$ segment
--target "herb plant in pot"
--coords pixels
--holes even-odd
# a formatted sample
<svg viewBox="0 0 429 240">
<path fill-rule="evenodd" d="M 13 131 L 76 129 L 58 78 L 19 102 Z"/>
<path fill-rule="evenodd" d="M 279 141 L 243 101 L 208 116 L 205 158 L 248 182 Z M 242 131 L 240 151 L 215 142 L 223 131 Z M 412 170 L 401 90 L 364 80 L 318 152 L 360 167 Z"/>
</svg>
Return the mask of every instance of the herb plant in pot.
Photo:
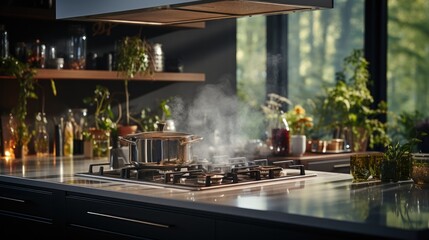
<svg viewBox="0 0 429 240">
<path fill-rule="evenodd" d="M 377 144 L 384 146 L 391 141 L 387 133 L 387 124 L 379 119 L 381 116 L 387 113 L 387 105 L 383 102 L 379 103 L 377 107 L 372 107 L 374 100 L 368 87 L 370 83 L 370 77 L 368 69 L 368 62 L 365 58 L 362 50 L 354 50 L 351 54 L 344 59 L 344 65 L 343 70 L 336 73 L 336 82 L 335 86 L 326 89 L 326 95 L 321 97 L 320 108 L 321 113 L 317 114 L 321 118 L 318 122 L 320 125 L 331 131 L 336 129 L 342 132 L 346 141 L 354 152 L 362 151 L 366 151 L 367 146 L 373 147 Z"/>
<path fill-rule="evenodd" d="M 130 109 L 130 96 L 128 86 L 129 80 L 134 78 L 137 75 L 152 75 L 154 71 L 154 67 L 152 59 L 152 48 L 150 43 L 138 36 L 133 36 L 131 37 L 127 36 L 122 40 L 118 49 L 117 68 L 119 74 L 124 77 L 125 108 L 125 121 L 121 124 L 118 125 L 118 135 L 123 136 L 133 133 L 137 130 L 138 126 L 137 124 L 131 124 L 131 120 L 136 123 L 139 122 L 131 116 Z"/>
<path fill-rule="evenodd" d="M 112 134 L 114 138 L 116 134 L 118 120 L 115 121 L 113 112 L 111 106 L 111 102 L 110 93 L 109 89 L 101 85 L 97 85 L 93 96 L 84 98 L 83 101 L 86 104 L 94 108 L 94 127 L 88 129 L 84 134 L 85 145 L 84 148 L 84 155 L 91 157 L 107 157 L 109 154 L 109 148 L 111 144 L 110 139 Z M 118 119 L 119 119 L 121 115 L 121 111 L 119 111 Z"/>
<path fill-rule="evenodd" d="M 398 141 L 396 144 L 391 144 L 393 143 L 387 145 L 384 158 L 381 164 L 381 182 L 395 182 L 399 181 L 408 180 L 411 178 L 412 164 L 412 150 L 414 145 L 421 140 L 416 138 L 412 138 L 412 139 L 401 145 Z"/>
<path fill-rule="evenodd" d="M 284 116 L 289 124 L 292 133 L 291 140 L 291 154 L 297 156 L 303 155 L 306 151 L 307 139 L 306 135 L 306 131 L 313 127 L 313 119 L 306 115 L 305 109 L 300 105 L 295 105 L 294 108 L 285 113 Z"/>
</svg>

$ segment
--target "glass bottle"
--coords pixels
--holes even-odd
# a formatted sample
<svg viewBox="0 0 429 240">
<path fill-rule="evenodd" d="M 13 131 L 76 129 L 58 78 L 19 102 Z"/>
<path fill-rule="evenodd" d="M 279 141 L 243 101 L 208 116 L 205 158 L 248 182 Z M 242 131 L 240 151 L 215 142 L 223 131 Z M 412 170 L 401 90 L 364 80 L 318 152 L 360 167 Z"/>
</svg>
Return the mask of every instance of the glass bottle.
<svg viewBox="0 0 429 240">
<path fill-rule="evenodd" d="M 74 109 L 72 110 L 73 118 L 73 155 L 80 155 L 84 154 L 84 133 L 85 135 L 88 130 L 87 115 L 87 109 L 83 108 L 84 109 Z"/>
<path fill-rule="evenodd" d="M 59 122 L 56 122 L 54 128 L 54 155 L 57 156 L 63 156 L 64 153 L 63 148 L 64 144 L 62 143 L 64 142 L 63 135 L 63 131 L 64 121 L 63 117 L 61 117 Z"/>
<path fill-rule="evenodd" d="M 68 116 L 66 121 L 64 125 L 63 144 L 63 150 L 64 156 L 72 156 L 73 154 L 74 131 L 73 129 L 74 121 L 73 117 L 73 113 L 71 109 L 69 109 L 68 112 Z"/>
<path fill-rule="evenodd" d="M 69 37 L 67 41 L 67 55 L 66 64 L 67 68 L 72 69 L 85 69 L 86 65 L 86 37 L 85 28 L 79 25 L 72 25 L 69 29 Z"/>
<path fill-rule="evenodd" d="M 6 30 L 4 25 L 0 24 L 0 59 L 7 58 L 9 55 L 9 47 L 8 34 Z"/>
<path fill-rule="evenodd" d="M 38 112 L 36 116 L 35 127 L 36 132 L 34 140 L 34 147 L 36 154 L 36 156 L 48 156 L 49 154 L 49 134 L 47 130 L 47 119 L 45 113 Z"/>
<path fill-rule="evenodd" d="M 280 121 L 276 127 L 271 129 L 271 136 L 272 152 L 274 156 L 285 156 L 290 154 L 290 131 L 288 123 L 285 117 L 283 116 L 279 116 Z"/>
</svg>

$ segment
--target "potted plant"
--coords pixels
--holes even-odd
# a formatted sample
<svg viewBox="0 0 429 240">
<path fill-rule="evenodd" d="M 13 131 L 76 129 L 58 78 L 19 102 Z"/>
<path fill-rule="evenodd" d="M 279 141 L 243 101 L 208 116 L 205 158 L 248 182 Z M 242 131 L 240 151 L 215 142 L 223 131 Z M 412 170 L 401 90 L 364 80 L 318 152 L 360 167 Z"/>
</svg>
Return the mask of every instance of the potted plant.
<svg viewBox="0 0 429 240">
<path fill-rule="evenodd" d="M 158 109 L 152 109 L 148 107 L 144 108 L 141 110 L 140 119 L 138 123 L 141 130 L 144 131 L 156 131 L 158 128 L 157 123 L 161 122 L 165 122 L 166 123 L 165 130 L 174 131 L 175 129 L 174 122 L 171 118 L 172 113 L 170 108 L 168 104 L 170 100 L 171 99 L 163 99 L 160 103 Z"/>
<path fill-rule="evenodd" d="M 27 112 L 27 105 L 28 99 L 36 99 L 37 95 L 35 91 L 35 86 L 36 80 L 34 78 L 36 71 L 30 67 L 27 63 L 23 63 L 12 57 L 1 59 L 0 70 L 1 74 L 15 77 L 19 84 L 17 104 L 11 111 L 9 121 L 9 127 L 12 140 L 14 143 L 14 153 L 16 158 L 19 158 L 25 155 L 28 150 L 27 146 L 32 136 L 26 122 Z"/>
<path fill-rule="evenodd" d="M 291 139 L 291 155 L 301 155 L 305 153 L 306 149 L 307 141 L 306 132 L 313 127 L 313 119 L 306 115 L 306 110 L 299 104 L 294 106 L 294 108 L 285 113 L 284 112 L 284 117 L 287 121 L 289 125 L 292 134 Z"/>
<path fill-rule="evenodd" d="M 363 55 L 363 50 L 353 50 L 350 56 L 345 58 L 343 70 L 336 73 L 336 82 L 335 86 L 326 89 L 326 95 L 321 97 L 318 116 L 320 117 L 318 124 L 329 130 L 336 130 L 342 132 L 347 142 L 353 151 L 366 151 L 368 144 L 371 148 L 378 144 L 384 146 L 391 141 L 387 133 L 387 124 L 379 120 L 379 117 L 387 113 L 387 107 L 385 102 L 381 102 L 376 108 L 372 107 L 374 100 L 368 87 L 370 79 L 368 68 L 368 62 Z"/>
<path fill-rule="evenodd" d="M 94 123 L 95 127 L 93 127 L 84 132 L 84 137 L 85 145 L 84 149 L 87 156 L 95 156 L 99 157 L 108 156 L 108 149 L 110 145 L 110 137 L 115 138 L 116 134 L 117 127 L 117 123 L 121 117 L 121 110 L 119 110 L 119 115 L 116 121 L 114 119 L 114 115 L 111 106 L 111 101 L 110 92 L 108 88 L 101 85 L 97 85 L 93 96 L 84 98 L 83 102 L 88 105 L 94 107 Z"/>
<path fill-rule="evenodd" d="M 152 62 L 151 45 L 145 40 L 138 36 L 133 36 L 131 37 L 127 36 L 122 40 L 118 49 L 117 68 L 119 74 L 124 77 L 125 108 L 125 122 L 118 127 L 118 135 L 125 135 L 137 131 L 137 125 L 131 125 L 131 120 L 137 122 L 139 121 L 135 119 L 131 116 L 130 109 L 130 98 L 128 86 L 129 80 L 134 78 L 137 74 L 146 75 L 151 75 L 154 71 L 153 60 Z M 123 128 L 130 129 L 123 131 Z"/>
<path fill-rule="evenodd" d="M 402 144 L 398 142 L 395 144 L 391 143 L 386 146 L 386 150 L 384 154 L 384 158 L 381 164 L 381 181 L 386 182 L 392 181 L 396 182 L 399 180 L 409 180 L 411 177 L 412 165 L 412 161 L 411 156 L 413 147 L 419 142 L 422 141 L 417 138 L 413 138 Z"/>
</svg>

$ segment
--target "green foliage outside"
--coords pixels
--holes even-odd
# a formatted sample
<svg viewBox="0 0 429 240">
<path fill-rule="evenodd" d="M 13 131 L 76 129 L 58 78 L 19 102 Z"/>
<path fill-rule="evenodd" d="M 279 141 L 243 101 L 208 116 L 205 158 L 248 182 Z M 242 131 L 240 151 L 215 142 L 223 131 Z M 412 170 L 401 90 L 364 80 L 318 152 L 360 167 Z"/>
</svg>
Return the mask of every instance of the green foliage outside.
<svg viewBox="0 0 429 240">
<path fill-rule="evenodd" d="M 237 52 L 236 56 L 237 62 L 237 94 L 239 102 L 239 108 L 240 113 L 239 124 L 249 139 L 260 139 L 265 131 L 264 120 L 264 116 L 259 106 L 265 103 L 266 93 L 266 23 L 265 16 L 253 16 L 251 17 L 245 17 L 237 19 Z"/>
<path fill-rule="evenodd" d="M 334 86 L 336 82 L 335 73 L 341 70 L 343 59 L 354 49 L 364 49 L 364 0 L 335 0 L 335 9 L 288 14 L 288 56 L 282 56 L 288 58 L 288 93 L 286 97 L 296 104 L 301 104 L 314 118 L 315 127 L 311 134 L 317 137 L 322 137 L 332 133 L 321 130 L 317 127 L 319 119 L 317 108 L 314 101 L 324 93 L 323 89 Z M 429 35 L 429 2 L 424 0 L 415 0 L 412 5 L 408 0 L 388 0 L 388 32 L 387 89 L 388 133 L 394 139 L 404 143 L 411 138 L 404 128 L 415 132 L 415 128 L 410 127 L 429 117 L 427 109 L 429 105 L 429 83 L 428 79 L 429 73 L 429 43 L 428 39 Z M 255 24 L 256 17 L 238 19 L 237 32 L 237 73 L 239 97 L 246 106 L 258 106 L 262 104 L 266 95 L 265 90 L 265 66 L 266 62 L 258 57 L 266 54 L 264 50 L 266 42 L 264 20 L 259 20 L 261 24 Z M 255 126 L 248 126 L 254 130 L 256 129 L 256 122 L 252 121 Z M 356 122 L 360 116 L 355 116 Z"/>
<path fill-rule="evenodd" d="M 387 86 L 388 110 L 400 116 L 399 122 L 395 115 L 388 119 L 390 124 L 416 124 L 416 121 L 429 117 L 428 107 L 429 105 L 429 83 L 429 15 L 429 2 L 425 0 L 416 0 L 411 3 L 406 0 L 388 0 L 388 49 Z M 392 134 L 397 134 L 397 129 L 391 129 Z M 410 133 L 404 133 L 406 138 L 410 136 Z M 412 132 L 414 128 L 409 128 Z"/>
</svg>

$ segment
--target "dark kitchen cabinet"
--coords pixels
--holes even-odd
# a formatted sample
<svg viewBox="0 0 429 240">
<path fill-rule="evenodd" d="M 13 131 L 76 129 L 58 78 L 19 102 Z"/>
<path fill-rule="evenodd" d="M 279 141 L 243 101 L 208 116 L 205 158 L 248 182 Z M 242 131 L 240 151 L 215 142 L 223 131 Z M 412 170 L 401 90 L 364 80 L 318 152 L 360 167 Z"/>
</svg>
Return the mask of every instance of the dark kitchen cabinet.
<svg viewBox="0 0 429 240">
<path fill-rule="evenodd" d="M 272 240 L 297 239 L 303 239 L 310 240 L 308 239 L 322 240 L 345 239 L 353 240 L 354 239 L 358 240 L 363 239 L 370 239 L 375 237 L 362 234 L 352 234 L 346 231 L 336 231 L 315 227 L 311 227 L 293 224 L 280 224 L 273 221 L 268 221 L 252 220 L 248 218 L 240 218 L 234 219 L 232 218 L 228 220 L 217 221 L 216 226 L 216 239 L 222 240 L 223 239 L 268 239 Z M 385 239 L 387 238 L 377 237 L 377 239 Z"/>
<path fill-rule="evenodd" d="M 130 239 L 134 238 L 147 239 L 184 239 L 199 236 L 207 240 L 214 239 L 215 221 L 207 217 L 192 215 L 187 211 L 170 209 L 166 209 L 166 207 L 145 205 L 140 203 L 129 203 L 122 201 L 107 200 L 84 196 L 71 195 L 66 197 L 66 214 L 68 235 L 76 238 L 89 236 L 94 237 L 123 238 Z"/>
<path fill-rule="evenodd" d="M 46 189 L 32 188 L 20 186 L 6 185 L 0 184 L 0 224 L 3 235 L 18 237 L 25 237 L 37 235 L 39 237 L 45 237 L 49 238 L 54 237 L 59 237 L 61 233 L 61 227 L 55 217 L 58 212 L 57 204 L 54 200 L 54 192 Z"/>
<path fill-rule="evenodd" d="M 345 157 L 343 158 L 330 160 L 318 161 L 300 161 L 308 168 L 306 169 L 317 171 L 322 171 L 340 173 L 350 173 L 350 159 L 349 157 Z"/>
</svg>

